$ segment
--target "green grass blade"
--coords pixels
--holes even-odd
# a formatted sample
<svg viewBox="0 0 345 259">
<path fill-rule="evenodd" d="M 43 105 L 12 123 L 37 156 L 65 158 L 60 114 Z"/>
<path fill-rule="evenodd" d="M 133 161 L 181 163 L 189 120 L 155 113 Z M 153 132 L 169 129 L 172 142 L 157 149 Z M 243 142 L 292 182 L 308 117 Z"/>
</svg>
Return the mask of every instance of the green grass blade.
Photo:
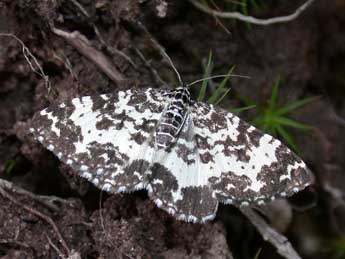
<svg viewBox="0 0 345 259">
<path fill-rule="evenodd" d="M 251 120 L 251 124 L 255 125 L 257 128 L 261 128 L 262 129 L 263 122 L 262 121 L 262 117 L 259 115 L 257 116 L 253 119 Z M 236 111 L 235 112 L 236 114 Z"/>
<path fill-rule="evenodd" d="M 248 15 L 248 4 L 249 3 L 245 2 L 241 5 L 241 12 L 246 15 Z"/>
<path fill-rule="evenodd" d="M 278 133 L 291 148 L 297 153 L 299 153 L 299 150 L 292 137 L 282 126 L 278 125 L 276 125 L 276 128 Z"/>
<path fill-rule="evenodd" d="M 222 96 L 215 102 L 215 105 L 218 105 L 230 91 L 232 89 L 230 88 L 228 89 L 226 89 Z"/>
<path fill-rule="evenodd" d="M 219 98 L 224 90 L 224 88 L 227 82 L 235 67 L 233 65 L 233 68 L 232 66 L 227 74 L 228 76 L 223 79 L 218 85 L 216 89 L 212 94 L 208 100 L 208 103 L 212 104 L 216 103 Z"/>
<path fill-rule="evenodd" d="M 10 174 L 15 166 L 16 164 L 16 160 L 12 160 L 11 158 L 11 160 L 7 160 L 5 163 L 5 168 L 4 170 L 5 174 Z"/>
<path fill-rule="evenodd" d="M 271 111 L 275 110 L 276 105 L 277 103 L 278 89 L 280 82 L 280 77 L 278 77 L 274 83 L 271 94 L 271 96 L 269 104 L 269 110 Z"/>
<path fill-rule="evenodd" d="M 250 0 L 250 2 L 254 9 L 259 9 L 259 5 L 257 1 L 258 0 Z"/>
<path fill-rule="evenodd" d="M 202 85 L 197 98 L 197 101 L 203 101 L 205 99 L 206 91 L 208 83 L 208 79 L 206 79 L 202 81 Z M 209 54 L 208 60 L 204 73 L 203 77 L 205 78 L 209 76 L 211 68 L 212 60 L 212 51 L 210 51 Z"/>
<path fill-rule="evenodd" d="M 273 135 L 276 139 L 279 135 L 279 133 L 277 128 L 276 125 L 272 125 L 272 137 Z"/>
<path fill-rule="evenodd" d="M 241 10 L 242 14 L 246 15 L 247 17 L 249 14 L 248 4 L 246 1 L 246 4 L 241 6 Z M 245 23 L 247 30 L 251 30 L 252 28 L 252 27 L 251 23 L 247 22 L 245 22 Z"/>
<path fill-rule="evenodd" d="M 284 126 L 287 126 L 295 128 L 302 130 L 309 130 L 311 127 L 309 125 L 303 124 L 291 119 L 284 117 L 275 117 L 274 120 L 275 122 Z"/>
<path fill-rule="evenodd" d="M 332 258 L 337 258 L 342 259 L 340 258 L 345 258 L 345 241 L 344 237 L 341 237 L 335 240 L 332 240 L 330 246 L 330 250 L 333 256 Z"/>
<path fill-rule="evenodd" d="M 318 96 L 313 96 L 315 97 L 311 97 L 300 100 L 298 100 L 292 103 L 278 109 L 277 109 L 276 113 L 279 115 L 283 115 L 294 110 L 311 102 L 319 98 Z"/>
<path fill-rule="evenodd" d="M 240 113 L 240 112 L 255 108 L 257 106 L 255 105 L 250 105 L 248 106 L 236 108 L 233 108 L 229 110 L 229 112 L 233 113 L 237 114 L 235 113 Z"/>
<path fill-rule="evenodd" d="M 275 125 L 270 124 L 266 123 L 264 127 L 265 130 L 264 131 L 269 134 L 275 137 L 277 137 L 277 131 Z"/>
<path fill-rule="evenodd" d="M 205 6 L 209 7 L 209 4 L 207 0 L 201 0 L 201 1 Z"/>
<path fill-rule="evenodd" d="M 261 246 L 257 251 L 253 259 L 259 259 L 260 253 L 261 255 L 262 248 Z"/>
<path fill-rule="evenodd" d="M 260 128 L 263 132 L 272 133 L 272 131 L 273 130 L 269 129 L 269 125 L 263 122 L 262 126 Z"/>
<path fill-rule="evenodd" d="M 248 106 L 252 105 L 256 105 L 256 102 L 253 100 L 247 97 L 241 96 L 237 94 L 235 97 L 241 101 L 243 104 L 244 102 L 244 105 Z"/>
</svg>

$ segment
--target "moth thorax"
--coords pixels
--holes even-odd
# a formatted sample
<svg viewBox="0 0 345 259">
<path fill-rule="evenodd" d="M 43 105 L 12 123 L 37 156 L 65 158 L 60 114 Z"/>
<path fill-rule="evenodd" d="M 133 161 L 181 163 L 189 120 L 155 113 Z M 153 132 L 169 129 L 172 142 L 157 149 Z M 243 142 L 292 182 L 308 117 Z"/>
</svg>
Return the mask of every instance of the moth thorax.
<svg viewBox="0 0 345 259">
<path fill-rule="evenodd" d="M 162 115 L 160 122 L 156 130 L 155 138 L 155 142 L 156 148 L 161 149 L 167 149 L 173 145 L 176 141 L 181 130 L 185 122 L 188 109 L 190 102 L 190 95 L 188 89 L 184 87 L 181 87 L 176 89 L 172 99 L 166 110 Z"/>
<path fill-rule="evenodd" d="M 175 101 L 179 101 L 187 105 L 189 105 L 191 101 L 190 93 L 187 87 L 183 86 L 178 88 L 175 91 L 173 99 L 173 103 Z"/>
</svg>

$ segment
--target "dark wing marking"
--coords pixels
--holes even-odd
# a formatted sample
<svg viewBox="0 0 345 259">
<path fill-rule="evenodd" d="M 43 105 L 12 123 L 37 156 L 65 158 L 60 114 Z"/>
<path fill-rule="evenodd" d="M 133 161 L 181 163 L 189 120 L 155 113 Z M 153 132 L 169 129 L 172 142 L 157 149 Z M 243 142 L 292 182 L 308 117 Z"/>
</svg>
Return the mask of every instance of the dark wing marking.
<svg viewBox="0 0 345 259">
<path fill-rule="evenodd" d="M 152 166 L 149 171 L 151 179 L 149 187 L 149 194 L 158 206 L 167 211 L 179 219 L 192 222 L 203 222 L 214 218 L 217 209 L 218 201 L 212 197 L 212 190 L 205 177 L 209 172 L 201 171 L 199 157 L 194 140 L 193 123 L 189 114 L 176 142 L 169 150 L 158 150 L 154 158 Z"/>
<path fill-rule="evenodd" d="M 262 204 L 266 201 L 281 197 L 289 196 L 303 189 L 312 183 L 314 177 L 301 159 L 278 140 L 262 132 L 240 119 L 236 116 L 226 111 L 204 103 L 195 103 L 191 112 L 194 126 L 195 140 L 201 162 L 200 166 L 200 170 L 206 174 L 207 180 L 213 191 L 213 197 L 217 198 L 220 202 L 238 205 L 248 205 L 252 203 Z"/>
<path fill-rule="evenodd" d="M 150 164 L 154 151 L 151 134 L 154 130 L 163 110 L 167 104 L 166 92 L 148 88 L 150 89 L 138 90 L 134 89 L 115 93 L 96 96 L 88 96 L 77 98 L 59 105 L 53 105 L 35 115 L 32 122 L 31 132 L 45 147 L 53 152 L 60 160 L 69 165 L 82 176 L 101 189 L 112 192 L 122 192 L 145 188 L 147 183 L 144 174 Z"/>
</svg>

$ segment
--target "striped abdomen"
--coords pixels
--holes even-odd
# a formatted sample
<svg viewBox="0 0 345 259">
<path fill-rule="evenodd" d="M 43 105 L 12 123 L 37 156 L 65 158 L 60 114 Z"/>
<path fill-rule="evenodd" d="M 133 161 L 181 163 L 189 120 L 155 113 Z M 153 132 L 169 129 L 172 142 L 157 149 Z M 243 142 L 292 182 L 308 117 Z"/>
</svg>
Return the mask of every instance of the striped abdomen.
<svg viewBox="0 0 345 259">
<path fill-rule="evenodd" d="M 161 119 L 156 129 L 155 136 L 155 143 L 157 149 L 166 149 L 170 147 L 175 142 L 182 127 L 186 119 L 190 102 L 190 95 L 188 89 L 184 87 L 181 87 L 176 89 L 173 96 L 171 101 L 166 110 L 162 115 Z"/>
</svg>

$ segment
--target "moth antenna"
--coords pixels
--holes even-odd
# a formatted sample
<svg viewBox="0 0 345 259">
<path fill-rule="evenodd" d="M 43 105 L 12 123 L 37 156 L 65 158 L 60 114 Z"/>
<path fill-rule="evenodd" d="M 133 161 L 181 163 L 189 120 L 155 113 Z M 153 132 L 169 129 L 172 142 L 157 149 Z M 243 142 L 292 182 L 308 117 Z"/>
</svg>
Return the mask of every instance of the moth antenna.
<svg viewBox="0 0 345 259">
<path fill-rule="evenodd" d="M 156 40 L 151 39 L 155 44 L 158 49 L 159 49 L 161 54 L 166 58 L 173 69 L 178 78 L 178 80 L 181 86 L 183 85 L 183 82 L 180 75 L 171 59 L 162 46 L 155 41 Z"/>
<path fill-rule="evenodd" d="M 140 22 L 138 22 L 139 27 L 148 35 L 150 40 L 154 45 L 157 49 L 158 48 L 161 54 L 162 55 L 166 58 L 173 69 L 178 78 L 178 80 L 181 86 L 183 86 L 184 85 L 180 75 L 172 61 L 168 54 L 167 54 L 165 50 L 155 39 L 150 36 L 150 34 L 144 25 Z"/>
<path fill-rule="evenodd" d="M 191 86 L 195 84 L 203 81 L 206 80 L 217 78 L 235 77 L 242 78 L 251 79 L 251 77 L 242 75 L 233 74 L 229 75 L 230 74 L 224 74 L 220 75 L 216 75 L 203 78 L 196 80 L 188 84 L 187 83 L 187 87 Z"/>
<path fill-rule="evenodd" d="M 163 54 L 167 59 L 174 71 L 178 78 L 178 80 L 181 86 L 183 85 L 183 82 L 179 73 L 177 69 L 171 59 L 168 55 L 164 50 L 163 48 L 162 51 Z"/>
</svg>

